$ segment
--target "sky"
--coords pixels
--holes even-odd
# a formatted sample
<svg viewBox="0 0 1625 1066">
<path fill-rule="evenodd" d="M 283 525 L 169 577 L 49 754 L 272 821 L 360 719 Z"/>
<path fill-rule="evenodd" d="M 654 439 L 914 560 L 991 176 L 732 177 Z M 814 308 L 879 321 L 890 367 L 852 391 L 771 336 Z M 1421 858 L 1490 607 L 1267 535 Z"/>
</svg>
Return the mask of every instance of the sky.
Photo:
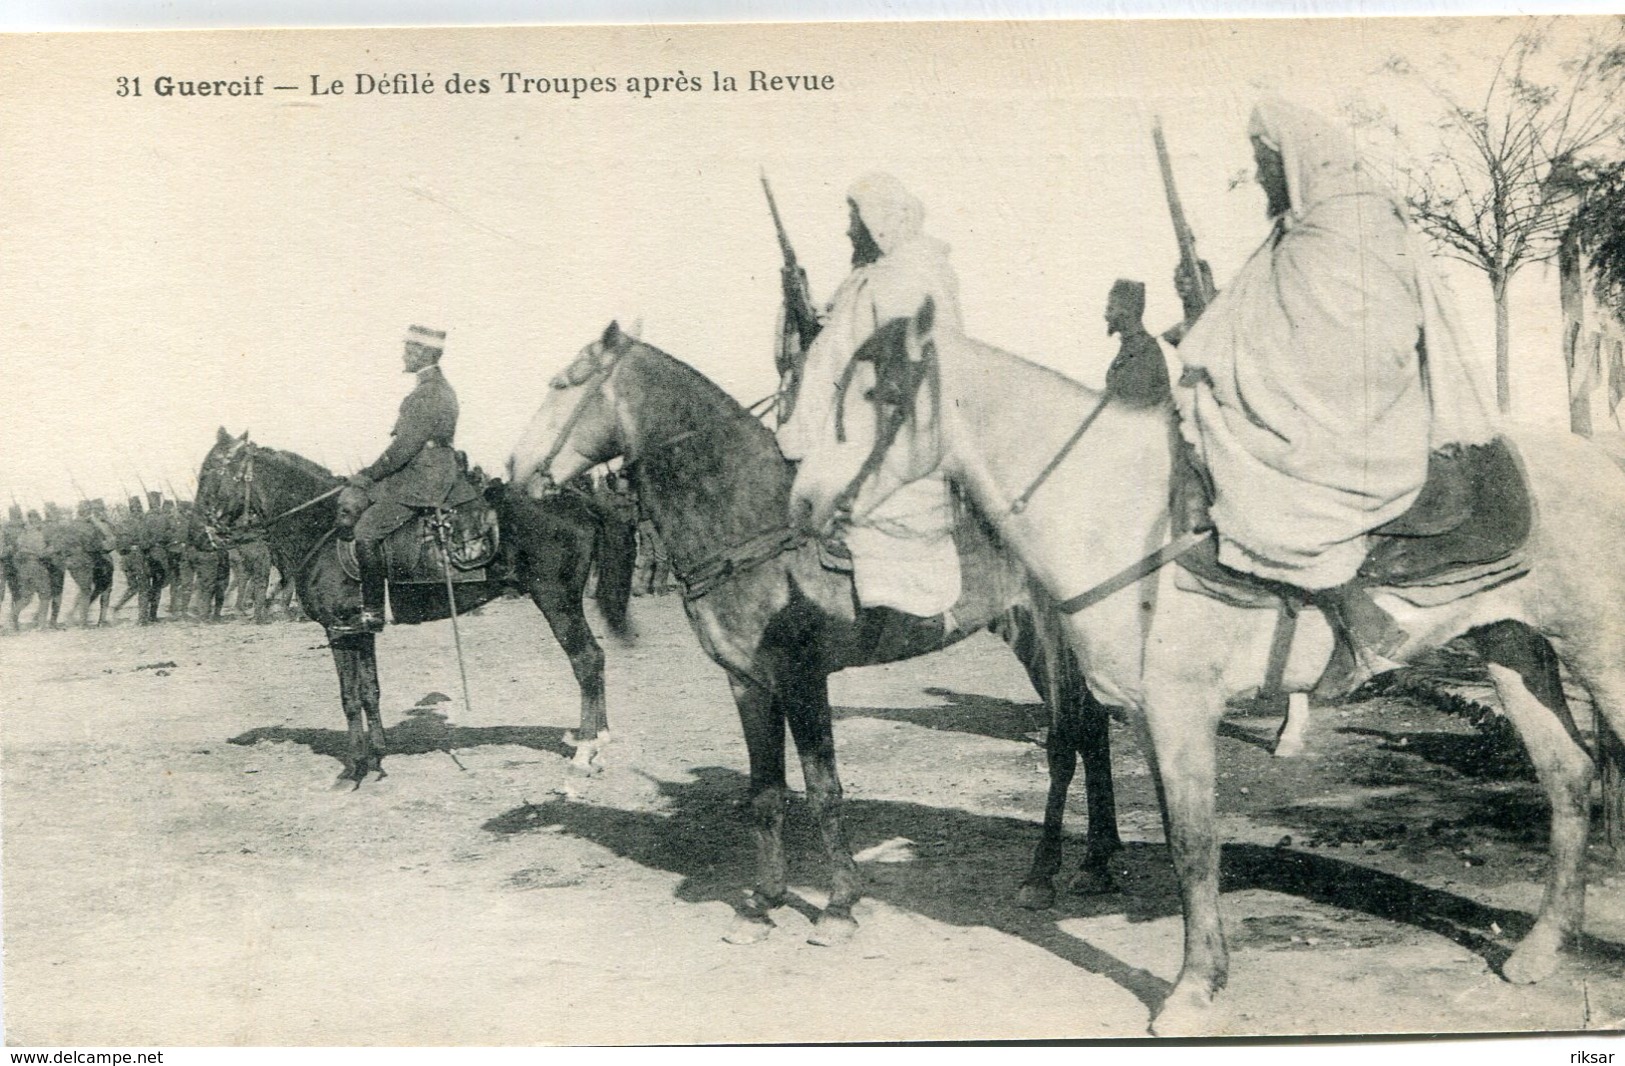
<svg viewBox="0 0 1625 1066">
<path fill-rule="evenodd" d="M 6 315 L 0 489 L 29 505 L 173 486 L 184 495 L 219 426 L 349 473 L 378 456 L 411 379 L 401 374 L 401 338 L 412 323 L 448 331 L 443 368 L 462 402 L 457 444 L 495 471 L 543 397 L 548 379 L 614 317 L 750 403 L 771 392 L 779 252 L 757 177 L 765 169 L 817 299 L 827 299 L 848 268 L 845 188 L 868 170 L 892 171 L 926 203 L 926 229 L 952 246 L 969 333 L 1098 385 L 1115 350 L 1100 317 L 1113 278 L 1145 279 L 1154 332 L 1179 317 L 1170 278 L 1177 254 L 1148 130 L 1161 114 L 1188 216 L 1221 287 L 1266 233 L 1262 193 L 1234 177 L 1250 167 L 1246 114 L 1267 93 L 1333 114 L 1353 97 L 1382 100 L 1410 125 L 1432 115 L 1416 90 L 1374 72 L 1391 53 L 1456 55 L 1463 86 L 1488 76 L 1476 53 L 1496 51 L 1515 23 L 1371 20 L 729 27 L 589 27 L 528 30 L 286 31 L 12 37 L 1 40 L 0 305 Z M 1513 288 L 1515 417 L 1566 424 L 1554 271 L 1535 266 Z M 503 92 L 502 74 L 617 78 L 621 91 L 572 97 Z M 713 70 L 747 80 L 749 71 L 833 77 L 832 91 L 711 92 Z M 1451 268 L 1451 278 L 1490 375 L 1493 327 L 1483 276 Z M 160 98 L 155 79 L 248 79 L 265 74 L 264 97 Z M 435 94 L 356 94 L 358 75 L 432 75 Z M 626 78 L 698 76 L 703 92 L 627 93 Z M 445 94 L 450 75 L 489 80 L 490 94 Z M 116 96 L 117 77 L 142 78 L 141 98 Z M 345 83 L 345 94 L 311 95 L 312 77 Z"/>
</svg>

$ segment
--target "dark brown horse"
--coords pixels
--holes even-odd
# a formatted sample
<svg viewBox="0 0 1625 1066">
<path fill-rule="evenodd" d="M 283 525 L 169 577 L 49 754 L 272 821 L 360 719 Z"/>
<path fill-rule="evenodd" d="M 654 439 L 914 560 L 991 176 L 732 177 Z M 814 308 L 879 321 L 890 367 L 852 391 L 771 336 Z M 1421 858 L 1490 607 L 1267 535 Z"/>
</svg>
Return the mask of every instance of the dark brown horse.
<svg viewBox="0 0 1625 1066">
<path fill-rule="evenodd" d="M 623 456 L 643 510 L 654 524 L 685 594 L 685 610 L 706 654 L 726 670 L 745 733 L 750 765 L 749 805 L 758 854 L 758 876 L 729 940 L 755 940 L 771 928 L 770 912 L 788 897 L 782 831 L 786 793 L 784 733 L 787 723 L 800 756 L 809 801 L 832 864 L 833 892 L 818 922 L 817 943 L 844 940 L 855 928 L 850 909 L 861 896 L 860 878 L 842 827 L 840 782 L 836 773 L 827 677 L 840 669 L 906 659 L 940 649 L 997 623 L 1051 707 L 1049 750 L 1051 783 L 1044 835 L 1019 899 L 1028 906 L 1047 906 L 1060 859 L 1062 813 L 1080 749 L 1084 756 L 1089 802 L 1089 844 L 1083 879 L 1097 888 L 1106 878 L 1106 860 L 1119 846 L 1115 819 L 1106 711 L 1094 701 L 1026 574 L 976 522 L 962 524 L 955 538 L 964 557 L 964 593 L 951 614 L 930 620 L 856 605 L 851 576 L 825 567 L 817 544 L 791 534 L 785 523 L 792 472 L 767 429 L 705 376 L 612 326 L 562 373 L 510 459 L 511 484 L 542 492 L 596 463 Z M 1009 625 L 1012 607 L 1025 622 Z"/>
<path fill-rule="evenodd" d="M 486 491 L 498 512 L 505 561 L 492 580 L 456 584 L 456 610 L 465 613 L 513 587 L 530 594 L 569 658 L 582 695 L 577 763 L 585 765 L 608 724 L 604 698 L 604 655 L 585 619 L 584 590 L 595 560 L 599 571 L 596 602 L 612 633 L 629 635 L 627 610 L 635 552 L 634 527 L 576 495 L 560 493 L 539 500 L 506 491 L 498 483 Z M 326 628 L 353 616 L 359 604 L 359 585 L 344 573 L 333 534 L 339 478 L 317 464 L 289 452 L 266 448 L 221 430 L 199 473 L 196 507 L 213 528 L 231 528 L 245 516 L 264 525 L 279 571 L 291 575 L 304 613 Z M 370 770 L 381 777 L 386 735 L 379 711 L 379 688 L 374 634 L 336 635 L 328 631 L 349 730 L 349 760 L 339 780 L 360 784 Z M 444 587 L 410 586 L 415 616 L 427 621 L 450 616 Z"/>
</svg>

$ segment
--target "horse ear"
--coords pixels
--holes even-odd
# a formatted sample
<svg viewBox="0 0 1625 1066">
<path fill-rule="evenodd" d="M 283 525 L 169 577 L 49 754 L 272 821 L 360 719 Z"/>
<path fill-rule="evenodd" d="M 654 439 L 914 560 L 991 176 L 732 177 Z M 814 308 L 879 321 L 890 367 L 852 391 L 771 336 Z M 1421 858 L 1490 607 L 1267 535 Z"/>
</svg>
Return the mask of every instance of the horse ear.
<svg viewBox="0 0 1625 1066">
<path fill-rule="evenodd" d="M 241 435 L 240 440 L 246 442 L 249 440 L 249 431 L 245 428 L 244 432 Z"/>
<path fill-rule="evenodd" d="M 228 444 L 233 439 L 224 426 L 218 428 L 217 439 L 217 444 Z"/>
<path fill-rule="evenodd" d="M 612 320 L 606 328 L 601 339 L 602 346 L 607 350 L 618 350 L 623 341 L 623 333 L 617 320 Z"/>
</svg>

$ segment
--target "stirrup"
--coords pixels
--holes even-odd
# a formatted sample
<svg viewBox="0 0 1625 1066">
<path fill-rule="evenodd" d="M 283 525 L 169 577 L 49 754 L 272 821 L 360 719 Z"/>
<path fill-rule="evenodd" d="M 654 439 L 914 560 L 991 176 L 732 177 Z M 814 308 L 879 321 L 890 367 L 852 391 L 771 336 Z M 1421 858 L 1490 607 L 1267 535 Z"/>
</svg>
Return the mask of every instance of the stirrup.
<svg viewBox="0 0 1625 1066">
<path fill-rule="evenodd" d="M 365 635 L 381 633 L 385 628 L 385 622 L 380 613 L 363 609 L 349 619 L 331 624 L 326 627 L 330 634 L 336 636 L 344 636 Z"/>
</svg>

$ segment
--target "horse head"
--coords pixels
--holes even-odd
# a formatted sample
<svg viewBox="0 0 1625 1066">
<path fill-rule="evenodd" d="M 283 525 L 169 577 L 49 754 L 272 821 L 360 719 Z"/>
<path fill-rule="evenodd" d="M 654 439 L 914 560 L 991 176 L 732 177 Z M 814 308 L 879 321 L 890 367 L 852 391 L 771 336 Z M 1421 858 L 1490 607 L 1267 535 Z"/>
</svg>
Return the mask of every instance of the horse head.
<svg viewBox="0 0 1625 1066">
<path fill-rule="evenodd" d="M 244 485 L 244 472 L 250 468 L 255 447 L 246 430 L 239 436 L 233 436 L 222 426 L 218 431 L 216 441 L 205 457 L 198 474 L 194 508 L 210 528 L 226 528 L 244 513 L 247 501 Z"/>
<path fill-rule="evenodd" d="M 896 318 L 880 326 L 855 352 L 837 384 L 834 409 L 827 433 L 801 458 L 791 493 L 791 521 L 804 530 L 824 535 L 842 521 L 860 521 L 902 487 L 933 472 L 941 462 L 938 404 L 939 395 L 934 301 L 928 296 L 914 316 Z M 928 380 L 932 388 L 921 390 Z"/>
<path fill-rule="evenodd" d="M 549 391 L 509 457 L 507 465 L 511 485 L 525 487 L 536 497 L 593 466 L 622 454 L 624 443 L 617 411 L 614 374 L 622 359 L 641 343 L 612 320 L 600 338 L 585 346 L 568 366 L 551 380 Z"/>
</svg>

